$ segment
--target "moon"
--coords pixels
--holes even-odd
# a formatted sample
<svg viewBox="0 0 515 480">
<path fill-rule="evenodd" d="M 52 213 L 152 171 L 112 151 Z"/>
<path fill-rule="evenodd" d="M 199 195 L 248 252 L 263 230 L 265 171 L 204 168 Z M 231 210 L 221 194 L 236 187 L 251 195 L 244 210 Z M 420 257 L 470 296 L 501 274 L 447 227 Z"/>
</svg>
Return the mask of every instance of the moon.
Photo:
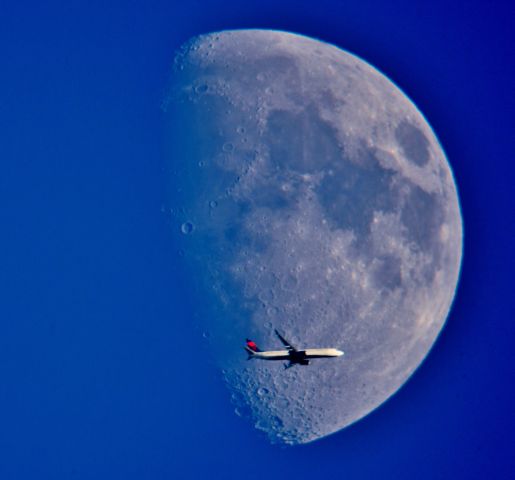
<svg viewBox="0 0 515 480">
<path fill-rule="evenodd" d="M 430 126 L 411 101 L 390 80 L 366 62 L 330 44 L 297 34 L 267 30 L 236 30 L 198 36 L 184 45 L 175 57 L 169 92 L 164 103 L 170 163 L 170 205 L 182 263 L 197 301 L 197 320 L 231 395 L 236 413 L 248 419 L 274 443 L 298 444 L 310 442 L 340 430 L 369 414 L 397 391 L 424 360 L 444 324 L 456 290 L 462 253 L 462 223 L 456 187 L 447 159 Z M 281 347 L 272 333 L 275 327 L 296 347 L 333 347 L 346 351 L 343 357 L 313 361 L 310 365 L 284 369 L 280 362 L 246 361 L 242 340 L 251 336 L 263 350 Z"/>
</svg>

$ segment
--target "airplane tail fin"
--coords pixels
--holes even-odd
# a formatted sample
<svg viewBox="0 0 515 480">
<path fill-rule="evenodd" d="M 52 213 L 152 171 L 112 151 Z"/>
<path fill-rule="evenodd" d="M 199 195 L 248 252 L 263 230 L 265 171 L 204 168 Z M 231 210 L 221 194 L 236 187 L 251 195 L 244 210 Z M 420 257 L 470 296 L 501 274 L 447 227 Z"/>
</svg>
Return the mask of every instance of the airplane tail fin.
<svg viewBox="0 0 515 480">
<path fill-rule="evenodd" d="M 248 360 L 252 359 L 254 356 L 256 352 L 261 352 L 261 351 L 256 344 L 256 343 L 249 339 L 246 339 L 246 343 L 245 350 L 247 351 L 248 355 Z"/>
</svg>

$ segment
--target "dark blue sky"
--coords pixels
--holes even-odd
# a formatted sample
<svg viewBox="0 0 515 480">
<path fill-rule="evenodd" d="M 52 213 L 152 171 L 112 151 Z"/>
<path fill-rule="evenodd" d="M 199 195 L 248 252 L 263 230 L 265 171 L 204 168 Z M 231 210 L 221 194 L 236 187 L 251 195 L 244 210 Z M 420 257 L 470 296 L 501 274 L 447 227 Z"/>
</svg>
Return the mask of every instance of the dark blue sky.
<svg viewBox="0 0 515 480">
<path fill-rule="evenodd" d="M 69 0 L 60 2 L 0 2 L 0 224 L 0 479 L 81 479 L 250 478 L 319 477 L 323 475 L 349 479 L 511 478 L 515 471 L 515 368 L 513 276 L 515 124 L 513 2 L 328 1 L 145 1 L 106 2 Z M 349 428 L 314 444 L 286 449 L 269 445 L 267 440 L 233 414 L 228 394 L 222 386 L 191 312 L 194 300 L 176 270 L 177 248 L 172 244 L 171 221 L 162 211 L 167 185 L 163 169 L 164 128 L 160 103 L 164 95 L 174 50 L 191 36 L 209 31 L 245 27 L 277 28 L 313 36 L 335 44 L 369 61 L 402 88 L 426 116 L 446 151 L 458 185 L 464 219 L 465 239 L 461 281 L 448 323 L 424 364 L 398 394 L 368 417 Z"/>
</svg>

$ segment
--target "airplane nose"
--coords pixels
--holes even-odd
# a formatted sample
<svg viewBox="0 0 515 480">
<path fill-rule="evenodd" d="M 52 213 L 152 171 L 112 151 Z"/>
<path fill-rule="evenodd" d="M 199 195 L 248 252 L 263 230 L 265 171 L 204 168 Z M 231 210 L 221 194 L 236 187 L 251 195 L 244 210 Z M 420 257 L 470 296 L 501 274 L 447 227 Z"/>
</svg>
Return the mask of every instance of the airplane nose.
<svg viewBox="0 0 515 480">
<path fill-rule="evenodd" d="M 345 355 L 344 354 L 344 352 L 339 350 L 337 350 L 338 357 L 339 356 Z"/>
</svg>

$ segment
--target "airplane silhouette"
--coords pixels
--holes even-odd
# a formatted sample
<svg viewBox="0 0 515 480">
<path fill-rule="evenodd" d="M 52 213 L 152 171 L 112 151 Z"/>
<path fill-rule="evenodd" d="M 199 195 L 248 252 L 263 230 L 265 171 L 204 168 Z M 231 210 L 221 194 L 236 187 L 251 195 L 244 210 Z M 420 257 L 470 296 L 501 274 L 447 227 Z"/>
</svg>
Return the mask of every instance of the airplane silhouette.
<svg viewBox="0 0 515 480">
<path fill-rule="evenodd" d="M 310 359 L 338 357 L 344 354 L 344 352 L 334 348 L 320 348 L 299 350 L 293 346 L 275 329 L 275 333 L 287 350 L 267 351 L 260 350 L 254 341 L 246 338 L 246 346 L 244 347 L 248 354 L 248 360 L 254 359 L 269 360 L 275 360 L 288 361 L 284 368 L 289 368 L 297 364 L 306 366 L 310 364 Z"/>
</svg>

